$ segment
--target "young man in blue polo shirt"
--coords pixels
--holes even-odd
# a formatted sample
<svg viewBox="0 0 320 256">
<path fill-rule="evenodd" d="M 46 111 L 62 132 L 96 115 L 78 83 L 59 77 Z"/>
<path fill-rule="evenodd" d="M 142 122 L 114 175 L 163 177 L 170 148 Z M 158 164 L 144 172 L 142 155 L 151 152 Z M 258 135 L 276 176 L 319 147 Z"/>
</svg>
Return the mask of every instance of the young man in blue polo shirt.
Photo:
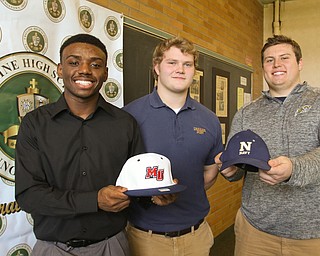
<svg viewBox="0 0 320 256">
<path fill-rule="evenodd" d="M 219 120 L 214 113 L 193 99 L 189 95 L 189 88 L 193 81 L 198 57 L 198 53 L 194 45 L 184 38 L 175 37 L 163 41 L 156 47 L 153 56 L 153 67 L 157 85 L 151 94 L 145 96 L 127 105 L 123 108 L 133 115 L 139 123 L 147 152 L 154 152 L 164 155 L 170 159 L 173 176 L 183 185 L 187 186 L 186 190 L 178 194 L 174 202 L 174 196 L 151 197 L 153 204 L 141 203 L 145 200 L 132 200 L 130 218 L 130 223 L 128 227 L 129 241 L 133 256 L 184 255 L 207 256 L 213 243 L 213 237 L 210 226 L 204 219 L 208 213 L 210 207 L 205 190 L 214 184 L 219 170 L 214 162 L 214 156 L 223 150 L 221 131 Z"/>
</svg>

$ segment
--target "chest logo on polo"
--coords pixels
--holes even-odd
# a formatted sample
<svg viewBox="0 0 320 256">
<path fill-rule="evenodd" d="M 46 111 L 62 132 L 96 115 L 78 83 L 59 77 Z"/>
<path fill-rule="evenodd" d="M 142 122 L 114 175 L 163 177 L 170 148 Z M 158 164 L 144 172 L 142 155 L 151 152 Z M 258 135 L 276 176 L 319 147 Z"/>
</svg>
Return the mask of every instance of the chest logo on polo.
<svg viewBox="0 0 320 256">
<path fill-rule="evenodd" d="M 145 179 L 150 179 L 154 178 L 158 181 L 162 181 L 164 178 L 164 169 L 158 169 L 158 166 L 153 166 L 155 167 L 147 167 L 146 170 L 146 174 Z"/>
<path fill-rule="evenodd" d="M 202 135 L 206 133 L 206 129 L 205 128 L 195 127 L 193 129 L 197 134 Z"/>
<path fill-rule="evenodd" d="M 308 112 L 312 107 L 311 105 L 305 105 L 301 107 L 296 110 L 295 116 L 299 115 L 300 114 Z"/>
<path fill-rule="evenodd" d="M 16 139 L 21 121 L 26 114 L 36 108 L 57 100 L 61 94 L 63 89 L 62 82 L 58 77 L 56 70 L 58 66 L 48 58 L 40 54 L 32 52 L 18 52 L 0 57 L 0 93 L 1 97 L 0 106 L 0 176 L 3 182 L 5 182 L 9 185 L 14 185 L 15 173 L 14 162 Z"/>
</svg>

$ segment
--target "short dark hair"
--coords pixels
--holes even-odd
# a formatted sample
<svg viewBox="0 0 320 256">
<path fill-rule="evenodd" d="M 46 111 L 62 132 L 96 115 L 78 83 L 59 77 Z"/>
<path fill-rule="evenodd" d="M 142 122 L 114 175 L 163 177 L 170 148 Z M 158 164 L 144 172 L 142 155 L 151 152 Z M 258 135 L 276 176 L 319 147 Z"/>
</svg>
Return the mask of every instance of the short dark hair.
<svg viewBox="0 0 320 256">
<path fill-rule="evenodd" d="M 267 39 L 266 42 L 261 51 L 261 61 L 263 66 L 264 60 L 264 53 L 266 49 L 272 46 L 280 44 L 287 44 L 291 45 L 295 54 L 296 60 L 298 62 L 301 60 L 302 56 L 302 52 L 300 47 L 298 43 L 290 38 L 286 36 L 282 35 L 274 35 L 274 36 Z"/>
<path fill-rule="evenodd" d="M 108 58 L 108 54 L 106 48 L 106 47 L 99 39 L 92 35 L 88 34 L 77 34 L 70 37 L 66 40 L 63 43 L 60 48 L 60 62 L 62 59 L 62 54 L 64 49 L 68 46 L 74 43 L 85 43 L 93 45 L 97 47 L 103 51 L 106 57 L 106 59 Z"/>
</svg>

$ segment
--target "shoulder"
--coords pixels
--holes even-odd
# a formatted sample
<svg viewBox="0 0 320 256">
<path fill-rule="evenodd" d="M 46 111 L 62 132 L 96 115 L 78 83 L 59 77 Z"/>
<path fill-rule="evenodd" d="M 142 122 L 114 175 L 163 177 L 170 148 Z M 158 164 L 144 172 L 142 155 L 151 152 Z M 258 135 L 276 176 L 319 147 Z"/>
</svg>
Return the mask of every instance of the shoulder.
<svg viewBox="0 0 320 256">
<path fill-rule="evenodd" d="M 150 106 L 149 99 L 150 96 L 148 95 L 146 95 L 133 101 L 124 106 L 122 109 L 127 112 L 134 116 L 136 116 L 146 111 L 147 107 Z"/>
<path fill-rule="evenodd" d="M 55 108 L 55 103 L 51 103 L 44 105 L 37 108 L 29 112 L 23 116 L 19 127 L 19 132 L 20 134 L 23 130 L 25 133 L 33 133 L 37 130 L 44 126 L 44 125 L 49 126 L 52 121 L 53 112 Z"/>
<path fill-rule="evenodd" d="M 254 110 L 261 107 L 261 105 L 267 104 L 268 100 L 267 96 L 262 95 L 260 96 L 259 97 L 255 99 L 250 101 L 251 102 L 246 103 L 240 108 L 238 112 L 240 111 L 244 111 L 254 109 Z"/>
<path fill-rule="evenodd" d="M 113 125 L 114 127 L 118 127 L 118 129 L 123 129 L 123 131 L 132 131 L 137 130 L 138 124 L 136 120 L 131 114 L 116 106 L 112 104 L 107 102 L 107 104 L 104 108 L 104 115 L 102 116 L 97 114 L 97 118 L 100 118 L 100 122 L 102 122 L 106 125 Z M 100 113 L 103 112 L 103 111 L 100 111 Z M 109 123 L 111 122 L 112 124 Z"/>
<path fill-rule="evenodd" d="M 23 119 L 32 118 L 39 118 L 43 119 L 47 116 L 52 116 L 56 107 L 56 102 L 52 103 L 51 103 L 41 106 L 40 106 L 33 110 L 27 113 L 23 118 Z"/>
<path fill-rule="evenodd" d="M 307 86 L 306 88 L 306 92 L 307 92 L 314 95 L 314 96 L 319 97 L 320 97 L 320 87 Z"/>
<path fill-rule="evenodd" d="M 110 113 L 111 113 L 112 116 L 117 119 L 127 119 L 129 121 L 135 120 L 131 114 L 123 109 L 113 105 L 110 103 L 106 103 L 108 104 L 108 108 L 105 110 Z"/>
</svg>

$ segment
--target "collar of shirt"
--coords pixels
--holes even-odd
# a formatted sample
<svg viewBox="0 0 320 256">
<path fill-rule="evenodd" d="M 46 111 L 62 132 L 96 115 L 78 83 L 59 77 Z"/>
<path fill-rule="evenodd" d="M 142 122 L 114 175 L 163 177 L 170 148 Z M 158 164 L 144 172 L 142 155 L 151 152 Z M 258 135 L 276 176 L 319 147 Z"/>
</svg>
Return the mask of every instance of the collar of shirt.
<svg viewBox="0 0 320 256">
<path fill-rule="evenodd" d="M 294 94 L 298 94 L 306 90 L 309 85 L 308 85 L 306 81 L 305 80 L 302 84 L 298 84 L 290 93 L 287 97 Z M 262 95 L 265 96 L 270 99 L 275 98 L 273 97 L 272 97 L 269 90 L 267 91 L 262 91 Z"/>
<path fill-rule="evenodd" d="M 155 108 L 167 107 L 166 104 L 163 103 L 160 97 L 157 92 L 157 87 L 155 87 L 150 95 L 150 105 Z M 191 98 L 189 94 L 188 93 L 186 100 L 186 101 L 184 105 L 181 109 L 180 111 L 187 109 L 195 110 L 196 108 L 195 103 L 196 101 Z"/>
<path fill-rule="evenodd" d="M 66 111 L 70 112 L 69 108 L 63 94 L 62 94 L 58 100 L 55 104 L 52 104 L 52 108 L 49 111 L 51 115 L 52 118 L 54 118 L 60 113 L 64 111 Z M 113 116 L 115 115 L 111 107 L 110 108 L 110 103 L 106 102 L 100 94 L 99 96 L 97 107 L 97 109 L 100 108 L 102 109 L 109 114 Z M 97 111 L 96 109 L 95 113 Z"/>
</svg>

